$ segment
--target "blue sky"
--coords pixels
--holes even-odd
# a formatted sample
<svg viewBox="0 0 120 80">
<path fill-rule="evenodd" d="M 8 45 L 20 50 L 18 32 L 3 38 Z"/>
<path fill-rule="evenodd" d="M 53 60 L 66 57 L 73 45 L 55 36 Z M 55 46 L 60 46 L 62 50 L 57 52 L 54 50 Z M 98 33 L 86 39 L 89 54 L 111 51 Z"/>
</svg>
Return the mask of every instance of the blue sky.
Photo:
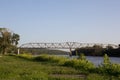
<svg viewBox="0 0 120 80">
<path fill-rule="evenodd" d="M 26 43 L 29 42 L 64 42 L 69 41 L 91 43 L 106 43 L 119 44 L 120 42 L 120 36 L 119 38 L 120 32 L 120 0 L 0 0 L 0 27 L 5 27 L 10 29 L 21 36 L 20 44 Z"/>
</svg>

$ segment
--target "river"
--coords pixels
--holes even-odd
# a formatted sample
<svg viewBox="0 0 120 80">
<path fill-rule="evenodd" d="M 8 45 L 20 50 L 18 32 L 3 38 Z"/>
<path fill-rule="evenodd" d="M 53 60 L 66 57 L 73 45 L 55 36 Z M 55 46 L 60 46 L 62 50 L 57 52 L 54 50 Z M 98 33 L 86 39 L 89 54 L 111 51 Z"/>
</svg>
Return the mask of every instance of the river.
<svg viewBox="0 0 120 80">
<path fill-rule="evenodd" d="M 98 65 L 102 63 L 103 61 L 103 57 L 97 57 L 87 56 L 87 59 L 92 62 L 96 65 Z M 114 63 L 119 63 L 120 65 L 120 58 L 116 57 L 109 57 L 111 62 Z"/>
</svg>

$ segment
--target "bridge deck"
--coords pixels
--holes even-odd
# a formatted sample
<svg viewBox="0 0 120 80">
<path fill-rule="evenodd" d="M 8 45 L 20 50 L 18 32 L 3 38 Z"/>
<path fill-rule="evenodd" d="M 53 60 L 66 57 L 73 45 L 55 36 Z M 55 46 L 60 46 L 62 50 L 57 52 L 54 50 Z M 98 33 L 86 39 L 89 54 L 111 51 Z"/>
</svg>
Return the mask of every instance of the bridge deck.
<svg viewBox="0 0 120 80">
<path fill-rule="evenodd" d="M 118 46 L 113 44 L 104 44 L 90 43 L 86 43 L 72 42 L 66 42 L 62 43 L 26 43 L 21 45 L 18 50 L 18 55 L 20 51 L 20 48 L 45 48 L 58 49 L 69 49 L 70 51 L 69 55 L 71 56 L 72 54 L 72 49 L 74 49 L 84 47 L 93 47 L 94 45 L 98 45 L 104 48 L 106 48 L 108 46 L 112 46 L 114 48 L 118 48 Z"/>
<path fill-rule="evenodd" d="M 117 48 L 118 46 L 119 45 L 110 44 L 106 44 L 92 43 L 85 43 L 71 42 L 66 42 L 62 43 L 29 43 L 23 44 L 19 47 L 22 48 L 47 48 L 60 49 L 71 49 L 69 48 L 74 49 L 84 47 L 93 47 L 94 45 L 98 45 L 104 48 L 108 46 L 113 46 L 111 47 Z"/>
</svg>

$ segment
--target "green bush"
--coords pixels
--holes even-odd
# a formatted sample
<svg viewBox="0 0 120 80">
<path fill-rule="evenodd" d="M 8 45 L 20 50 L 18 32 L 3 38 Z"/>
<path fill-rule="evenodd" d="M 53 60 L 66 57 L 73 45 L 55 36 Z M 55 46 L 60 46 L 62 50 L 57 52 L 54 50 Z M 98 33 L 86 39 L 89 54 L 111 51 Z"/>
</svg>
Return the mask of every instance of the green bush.
<svg viewBox="0 0 120 80">
<path fill-rule="evenodd" d="M 87 60 L 84 54 L 82 53 L 81 53 L 78 58 L 78 59 L 83 60 Z"/>
<path fill-rule="evenodd" d="M 35 61 L 42 61 L 46 62 L 44 61 L 49 62 L 54 62 L 59 64 L 60 65 L 64 64 L 64 63 L 67 59 L 63 57 L 53 56 L 48 55 L 44 54 L 45 55 L 42 55 L 35 57 L 34 58 Z"/>
<path fill-rule="evenodd" d="M 35 59 L 33 60 L 37 61 L 41 61 L 54 62 L 59 63 L 57 64 L 62 65 L 75 68 L 76 69 L 84 71 L 85 70 L 86 71 L 93 70 L 91 69 L 95 68 L 94 64 L 91 62 L 85 59 L 85 56 L 79 59 L 70 59 L 62 57 L 53 56 L 45 55 L 41 55 L 33 58 Z"/>
<path fill-rule="evenodd" d="M 84 71 L 88 71 L 94 68 L 95 68 L 94 64 L 86 60 L 72 59 L 74 60 L 69 60 L 64 63 L 64 66 L 72 67 L 76 69 Z"/>
<path fill-rule="evenodd" d="M 19 57 L 25 58 L 31 60 L 31 59 L 35 61 L 42 62 L 51 62 L 56 64 L 54 65 L 62 65 L 67 67 L 71 67 L 80 71 L 83 73 L 88 73 L 86 74 L 93 73 L 98 73 L 104 75 L 115 76 L 120 78 L 120 64 L 112 64 L 110 61 L 109 57 L 106 55 L 105 54 L 103 62 L 100 66 L 96 67 L 95 67 L 93 63 L 87 60 L 84 55 L 81 55 L 80 58 L 76 59 L 71 59 L 63 57 L 56 56 L 46 55 L 45 54 L 43 55 L 38 56 L 34 57 L 31 56 L 33 55 L 27 54 L 20 54 Z M 65 71 L 63 70 L 62 70 L 63 72 Z M 59 72 L 60 74 L 60 71 Z"/>
<path fill-rule="evenodd" d="M 19 57 L 27 59 L 32 59 L 33 56 L 29 53 L 25 53 L 17 55 Z"/>
<path fill-rule="evenodd" d="M 38 61 L 49 61 L 50 60 L 48 56 L 46 55 L 41 55 L 33 58 L 35 59 L 33 60 Z"/>
<path fill-rule="evenodd" d="M 120 64 L 115 64 L 111 63 L 109 57 L 108 58 L 107 54 L 105 54 L 104 57 L 103 63 L 97 68 L 99 73 L 106 74 L 106 75 L 119 77 L 120 75 Z"/>
</svg>

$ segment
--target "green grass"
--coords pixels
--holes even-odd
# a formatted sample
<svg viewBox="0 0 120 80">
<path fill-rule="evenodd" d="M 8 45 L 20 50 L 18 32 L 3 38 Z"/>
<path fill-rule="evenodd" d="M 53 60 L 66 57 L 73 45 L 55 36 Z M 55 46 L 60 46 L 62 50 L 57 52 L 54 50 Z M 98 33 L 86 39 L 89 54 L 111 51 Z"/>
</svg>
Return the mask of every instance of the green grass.
<svg viewBox="0 0 120 80">
<path fill-rule="evenodd" d="M 39 62 L 33 61 L 23 58 L 15 56 L 3 56 L 1 57 L 0 58 L 0 80 L 59 80 L 57 79 L 62 80 L 68 80 L 66 79 L 72 80 L 79 80 L 78 78 L 74 77 L 74 76 L 70 79 L 70 77 L 66 78 L 67 77 L 55 77 L 54 74 L 59 74 L 64 75 L 66 74 L 71 76 L 72 75 L 80 74 L 81 73 L 73 68 L 70 68 L 62 66 L 56 65 L 55 63 L 43 62 Z"/>
<path fill-rule="evenodd" d="M 17 58 L 14 56 L 4 56 L 0 58 L 0 80 L 47 80 L 46 76 L 49 76 L 44 72 L 43 71 L 44 66 L 42 66 L 42 65 L 35 62 L 28 61 L 23 59 Z"/>
<path fill-rule="evenodd" d="M 27 55 L 23 54 L 25 55 L 15 56 L 4 56 L 0 57 L 0 80 L 110 80 L 109 76 L 106 76 L 95 73 L 87 73 L 87 74 L 82 71 L 78 69 L 80 67 L 78 66 L 76 70 L 74 67 L 67 66 L 63 66 L 68 59 L 55 57 L 56 56 L 45 56 L 45 55 L 37 57 L 32 57 L 31 55 Z M 111 80 L 119 80 L 119 79 L 112 77 L 111 76 Z"/>
</svg>

